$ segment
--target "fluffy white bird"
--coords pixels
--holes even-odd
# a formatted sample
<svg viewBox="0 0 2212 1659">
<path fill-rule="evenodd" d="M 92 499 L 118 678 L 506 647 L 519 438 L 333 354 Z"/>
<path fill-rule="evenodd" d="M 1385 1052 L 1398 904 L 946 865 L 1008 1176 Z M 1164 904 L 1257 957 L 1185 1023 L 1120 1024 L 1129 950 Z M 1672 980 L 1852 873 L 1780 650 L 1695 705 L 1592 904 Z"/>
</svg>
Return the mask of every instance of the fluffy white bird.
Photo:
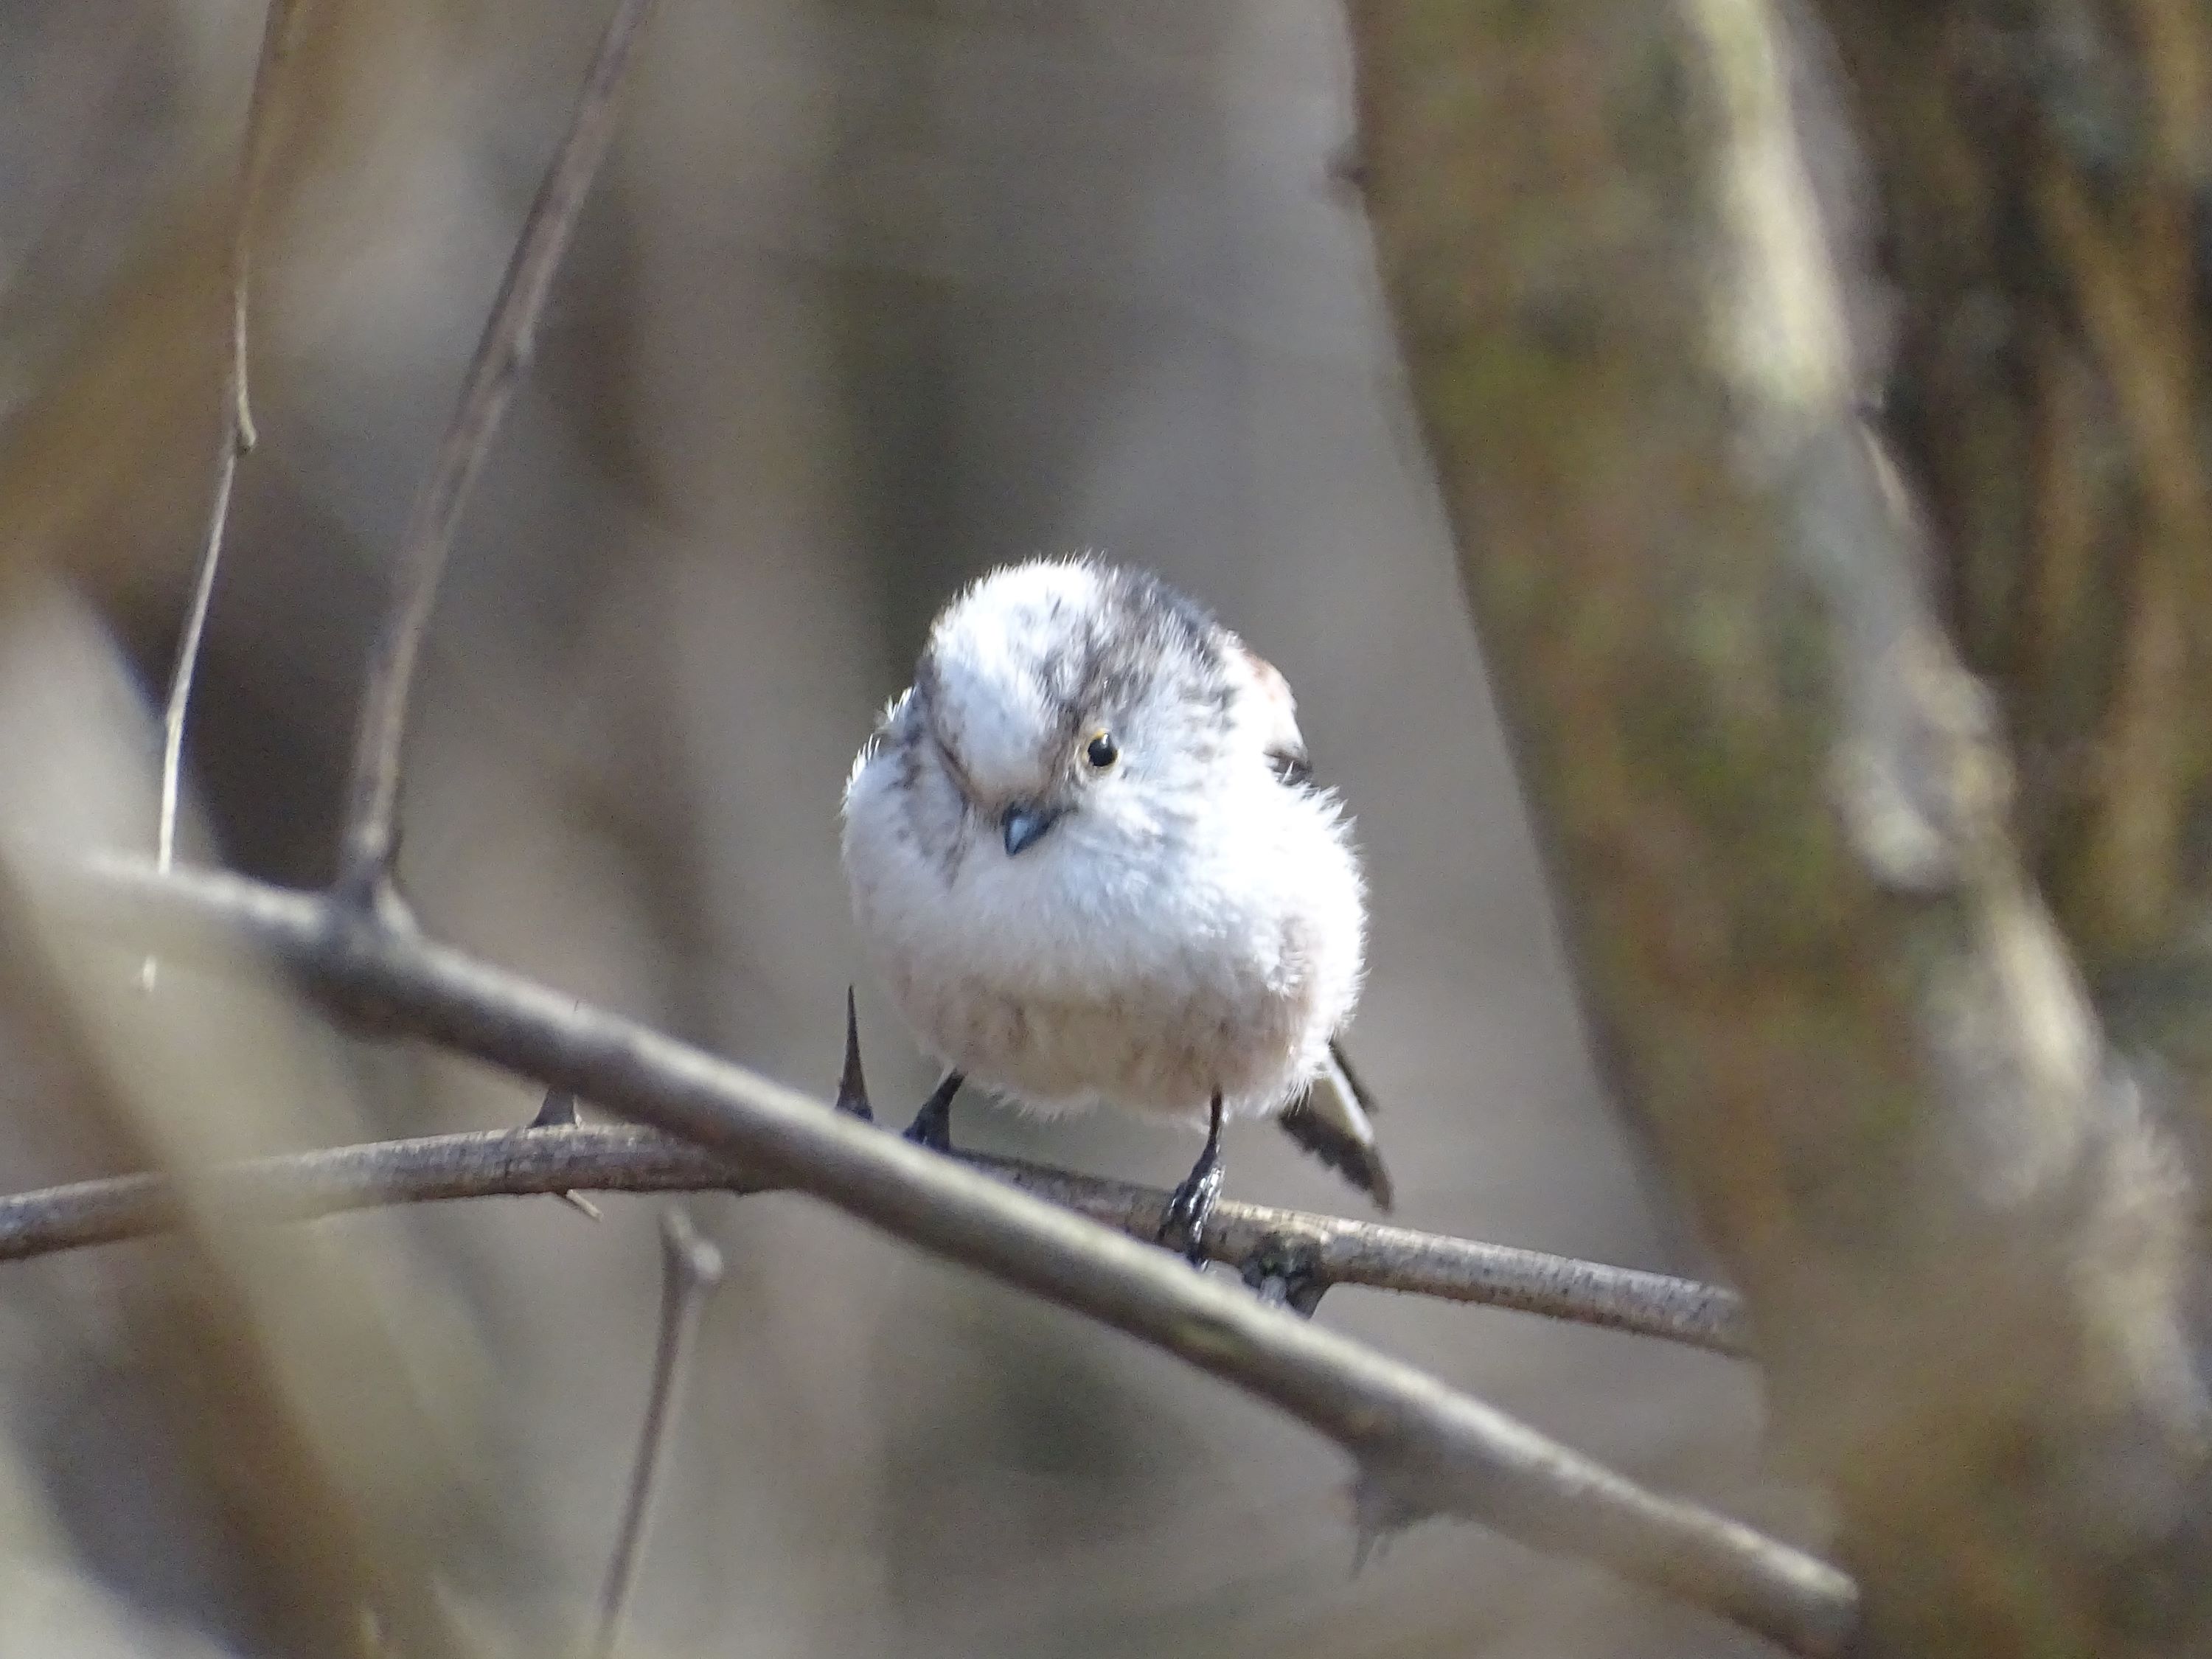
<svg viewBox="0 0 2212 1659">
<path fill-rule="evenodd" d="M 1314 785 L 1283 677 L 1198 605 L 1152 575 L 1085 558 L 1036 561 L 994 571 L 956 598 L 936 619 L 909 688 L 893 702 L 856 762 L 844 796 L 843 860 L 864 949 L 925 1047 L 949 1069 L 908 1135 L 945 1147 L 951 1096 L 969 1079 L 1036 1113 L 1057 1113 L 1102 1103 L 1207 1125 L 1206 1147 L 1177 1194 L 1162 1234 L 1196 1258 L 1219 1180 L 1223 1117 L 1276 1115 L 1292 1136 L 1388 1207 L 1391 1191 L 1361 1091 L 1335 1045 L 1361 987 L 1365 917 L 1363 881 L 1336 796 Z"/>
</svg>

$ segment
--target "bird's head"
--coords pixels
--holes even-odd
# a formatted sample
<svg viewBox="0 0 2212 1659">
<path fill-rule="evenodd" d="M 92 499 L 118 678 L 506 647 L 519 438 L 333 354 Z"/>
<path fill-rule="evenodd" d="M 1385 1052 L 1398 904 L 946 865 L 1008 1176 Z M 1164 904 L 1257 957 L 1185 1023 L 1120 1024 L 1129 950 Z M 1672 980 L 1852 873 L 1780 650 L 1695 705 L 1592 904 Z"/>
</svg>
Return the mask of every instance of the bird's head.
<svg viewBox="0 0 2212 1659">
<path fill-rule="evenodd" d="M 1146 839 L 1202 807 L 1209 775 L 1231 735 L 1240 645 L 1200 607 L 1151 576 L 1080 559 L 1033 562 L 994 571 L 968 589 L 938 618 L 919 664 L 908 713 L 921 763 L 941 767 L 975 817 L 994 835 L 1008 859 L 1029 858 L 1079 824 L 1085 840 Z"/>
</svg>

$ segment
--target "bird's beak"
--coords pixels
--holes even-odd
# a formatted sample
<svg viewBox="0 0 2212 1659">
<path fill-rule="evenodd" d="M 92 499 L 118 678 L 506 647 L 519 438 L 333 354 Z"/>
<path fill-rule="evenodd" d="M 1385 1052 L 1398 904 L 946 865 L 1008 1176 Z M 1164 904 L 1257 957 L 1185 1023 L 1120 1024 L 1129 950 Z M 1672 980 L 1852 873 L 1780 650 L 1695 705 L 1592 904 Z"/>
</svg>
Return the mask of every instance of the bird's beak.
<svg viewBox="0 0 2212 1659">
<path fill-rule="evenodd" d="M 1060 816 L 1060 811 L 1033 805 L 1018 805 L 1007 809 L 1000 819 L 1006 850 L 1010 857 L 1018 855 L 1042 837 Z"/>
</svg>

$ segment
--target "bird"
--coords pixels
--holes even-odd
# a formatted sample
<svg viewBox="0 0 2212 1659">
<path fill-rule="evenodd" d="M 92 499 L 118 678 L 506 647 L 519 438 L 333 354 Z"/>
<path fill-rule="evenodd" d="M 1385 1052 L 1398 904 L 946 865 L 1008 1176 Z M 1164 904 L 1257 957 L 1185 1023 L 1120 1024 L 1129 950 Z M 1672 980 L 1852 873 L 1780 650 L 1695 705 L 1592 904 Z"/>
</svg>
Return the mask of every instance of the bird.
<svg viewBox="0 0 2212 1659">
<path fill-rule="evenodd" d="M 1045 1117 L 1103 1104 L 1205 1127 L 1205 1147 L 1166 1207 L 1158 1241 L 1202 1263 L 1205 1229 L 1221 1188 L 1224 1119 L 1267 1116 L 1387 1211 L 1394 1195 L 1372 1122 L 1373 1100 L 1343 1057 L 1340 1038 L 1363 986 L 1366 925 L 1364 881 L 1340 798 L 1316 782 L 1285 678 L 1198 602 L 1150 573 L 1086 554 L 1003 565 L 958 592 L 933 620 L 908 687 L 890 702 L 854 762 L 843 797 L 841 853 L 862 952 L 943 1077 L 907 1131 L 908 1139 L 948 1152 L 951 1100 L 967 1082 Z"/>
</svg>

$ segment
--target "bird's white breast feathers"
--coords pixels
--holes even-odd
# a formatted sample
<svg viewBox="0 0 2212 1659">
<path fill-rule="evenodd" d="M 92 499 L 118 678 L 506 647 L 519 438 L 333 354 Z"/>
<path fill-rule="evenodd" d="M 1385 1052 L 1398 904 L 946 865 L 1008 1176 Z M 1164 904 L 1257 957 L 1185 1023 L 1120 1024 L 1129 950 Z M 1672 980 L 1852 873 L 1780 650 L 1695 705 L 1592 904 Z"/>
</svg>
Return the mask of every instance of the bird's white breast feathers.
<svg viewBox="0 0 2212 1659">
<path fill-rule="evenodd" d="M 1320 1071 L 1357 998 L 1364 959 L 1364 899 L 1358 866 L 1334 798 L 1277 781 L 1265 751 L 1294 727 L 1281 678 L 1237 647 L 1229 672 L 1248 678 L 1221 710 L 1226 734 L 1189 771 L 1125 813 L 1074 810 L 1036 848 L 1012 858 L 965 801 L 906 703 L 896 704 L 851 775 L 844 803 L 843 855 L 863 945 L 905 1017 L 939 1060 L 1031 1109 L 1053 1112 L 1099 1102 L 1199 1120 L 1217 1091 L 1232 1114 L 1279 1110 Z"/>
</svg>

